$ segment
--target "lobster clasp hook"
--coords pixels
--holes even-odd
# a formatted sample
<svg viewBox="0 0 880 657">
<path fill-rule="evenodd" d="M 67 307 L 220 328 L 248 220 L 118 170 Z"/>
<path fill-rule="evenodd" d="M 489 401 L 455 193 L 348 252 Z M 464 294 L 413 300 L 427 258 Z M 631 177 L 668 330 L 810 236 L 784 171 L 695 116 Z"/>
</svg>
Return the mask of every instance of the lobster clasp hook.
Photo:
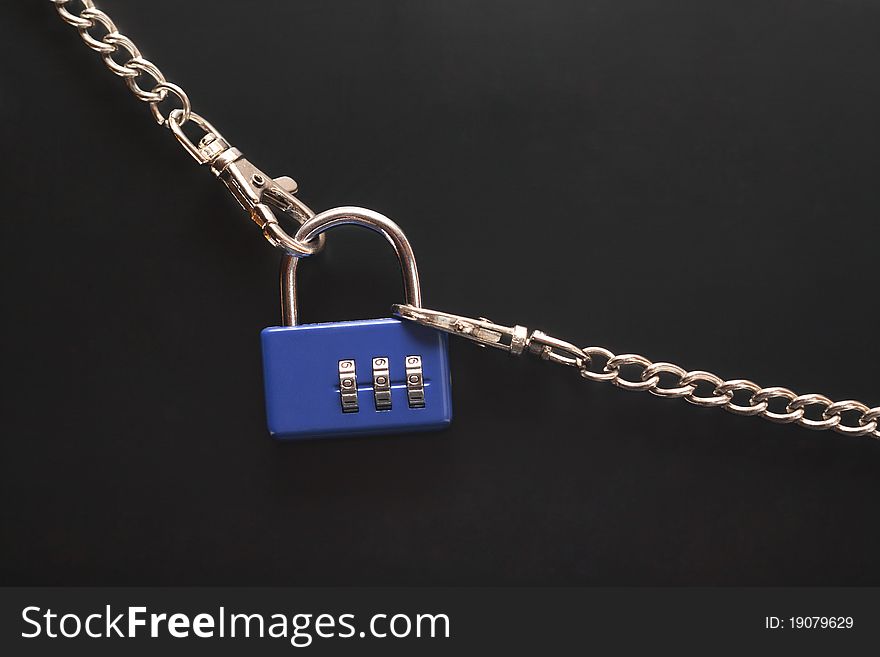
<svg viewBox="0 0 880 657">
<path fill-rule="evenodd" d="M 293 179 L 285 176 L 276 178 L 270 177 L 245 158 L 239 149 L 234 147 L 206 120 L 192 111 L 185 118 L 180 109 L 170 112 L 167 122 L 174 135 L 196 161 L 210 166 L 211 172 L 223 182 L 240 205 L 263 232 L 265 238 L 273 245 L 284 250 L 294 257 L 308 256 L 320 251 L 324 244 L 324 235 L 319 236 L 316 241 L 307 243 L 301 242 L 285 231 L 279 222 L 274 209 L 289 216 L 301 224 L 316 214 L 296 197 L 297 185 Z M 187 120 L 198 126 L 205 134 L 195 145 L 185 134 L 182 127 Z"/>
<path fill-rule="evenodd" d="M 226 186 L 245 211 L 260 228 L 269 242 L 296 257 L 311 255 L 321 250 L 324 244 L 324 235 L 319 236 L 313 244 L 300 242 L 286 232 L 280 224 L 274 210 L 278 211 L 291 217 L 301 224 L 314 216 L 313 212 L 295 196 L 298 184 L 291 178 L 286 176 L 271 178 L 245 158 L 237 148 L 231 147 L 215 157 L 210 164 L 212 171 Z"/>
<path fill-rule="evenodd" d="M 529 346 L 530 338 L 526 327 L 518 325 L 511 327 L 497 324 L 484 318 L 477 319 L 419 307 L 408 304 L 397 304 L 392 307 L 392 313 L 401 318 L 474 341 L 481 347 L 491 347 L 503 350 L 513 355 L 521 355 Z"/>
</svg>

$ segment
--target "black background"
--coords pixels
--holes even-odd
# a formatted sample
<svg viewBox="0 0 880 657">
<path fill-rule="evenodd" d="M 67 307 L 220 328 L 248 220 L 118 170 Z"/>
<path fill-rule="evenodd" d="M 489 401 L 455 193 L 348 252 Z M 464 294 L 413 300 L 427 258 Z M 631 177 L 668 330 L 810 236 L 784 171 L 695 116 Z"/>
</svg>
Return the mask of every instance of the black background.
<svg viewBox="0 0 880 657">
<path fill-rule="evenodd" d="M 277 255 L 217 181 L 192 161 L 44 1 L 6 6 L 2 46 L 3 201 L 3 435 L 0 444 L 0 578 L 15 584 L 880 584 L 880 442 L 785 427 L 583 381 L 571 370 L 453 342 L 455 426 L 443 434 L 277 444 L 265 435 L 258 332 L 278 321 Z M 107 1 L 100 5 L 216 126 L 263 170 L 299 180 L 302 198 L 316 210 L 354 203 L 386 213 L 405 228 L 417 252 L 427 306 L 545 329 L 561 337 L 795 389 L 878 403 L 878 153 L 880 149 L 880 6 L 875 2 L 552 1 L 341 2 Z M 326 251 L 302 268 L 303 313 L 309 321 L 380 316 L 402 295 L 393 254 L 370 232 L 342 228 L 330 234 Z"/>
</svg>

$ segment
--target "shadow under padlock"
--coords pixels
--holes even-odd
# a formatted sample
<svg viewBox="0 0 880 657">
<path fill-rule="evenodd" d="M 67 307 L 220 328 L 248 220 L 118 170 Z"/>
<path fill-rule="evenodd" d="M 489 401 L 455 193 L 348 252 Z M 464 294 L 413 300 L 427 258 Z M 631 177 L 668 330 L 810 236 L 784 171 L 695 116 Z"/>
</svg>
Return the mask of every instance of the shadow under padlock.
<svg viewBox="0 0 880 657">
<path fill-rule="evenodd" d="M 405 321 L 389 318 L 308 324 L 300 324 L 296 283 L 299 258 L 285 256 L 282 272 L 282 326 L 265 328 L 261 333 L 268 428 L 271 435 L 279 439 L 295 439 L 364 434 L 383 434 L 442 429 L 451 423 L 451 386 L 446 333 Z M 387 217 L 363 208 L 339 208 L 316 215 L 302 226 L 309 242 L 329 229 L 342 225 L 359 225 L 382 234 L 393 245 L 402 269 L 407 304 L 419 308 L 421 300 L 418 272 L 412 248 L 402 230 Z"/>
</svg>

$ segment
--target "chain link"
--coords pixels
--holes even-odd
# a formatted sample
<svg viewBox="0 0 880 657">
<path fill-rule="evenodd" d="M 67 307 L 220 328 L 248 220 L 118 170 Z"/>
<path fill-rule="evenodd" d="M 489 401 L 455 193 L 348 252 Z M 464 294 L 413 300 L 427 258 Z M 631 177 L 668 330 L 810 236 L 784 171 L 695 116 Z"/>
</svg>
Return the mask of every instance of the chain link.
<svg viewBox="0 0 880 657">
<path fill-rule="evenodd" d="M 192 117 L 192 107 L 187 94 L 181 87 L 168 81 L 157 65 L 142 56 L 140 51 L 132 40 L 120 32 L 110 17 L 95 6 L 93 0 L 51 0 L 58 14 L 64 22 L 76 29 L 84 43 L 101 56 L 108 70 L 123 79 L 130 90 L 138 99 L 149 104 L 152 115 L 159 125 L 182 127 Z M 176 97 L 181 106 L 163 115 L 159 105 L 170 96 Z M 72 5 L 79 5 L 80 9 L 77 14 Z"/>
<path fill-rule="evenodd" d="M 792 423 L 813 430 L 831 430 L 851 436 L 870 436 L 880 439 L 880 406 L 871 408 L 861 402 L 849 400 L 835 402 L 821 394 L 799 394 L 782 387 L 763 387 L 747 379 L 725 380 L 709 371 L 688 371 L 677 365 L 665 362 L 655 362 L 636 354 L 615 355 L 603 347 L 586 347 L 579 349 L 568 343 L 564 343 L 564 353 L 559 355 L 541 338 L 540 354 L 542 358 L 577 368 L 583 378 L 594 381 L 607 381 L 624 389 L 649 392 L 653 395 L 670 398 L 682 398 L 691 403 L 701 406 L 722 408 L 734 414 L 761 417 L 777 423 Z M 624 368 L 640 369 L 627 376 L 623 373 Z M 812 417 L 808 417 L 806 409 L 815 409 Z M 661 376 L 666 377 L 666 383 L 661 383 Z M 741 400 L 734 401 L 738 394 Z"/>
</svg>

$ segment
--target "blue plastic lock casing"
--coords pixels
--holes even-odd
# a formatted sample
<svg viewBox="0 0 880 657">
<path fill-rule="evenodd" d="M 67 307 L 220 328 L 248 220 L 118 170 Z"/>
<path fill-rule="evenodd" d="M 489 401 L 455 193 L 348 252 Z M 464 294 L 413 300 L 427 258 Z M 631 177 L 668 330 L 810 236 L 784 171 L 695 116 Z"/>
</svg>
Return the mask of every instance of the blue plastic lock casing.
<svg viewBox="0 0 880 657">
<path fill-rule="evenodd" d="M 348 435 L 394 433 L 442 429 L 449 425 L 452 417 L 451 384 L 446 334 L 412 323 L 390 318 L 265 328 L 261 333 L 268 428 L 273 437 L 279 439 L 296 439 Z M 372 358 L 388 357 L 391 388 L 391 410 L 376 410 L 373 388 Z M 358 412 L 343 412 L 340 395 L 339 360 L 354 359 L 356 368 Z M 409 407 L 406 384 L 405 359 L 414 355 L 421 356 L 424 391 L 424 408 Z"/>
</svg>

